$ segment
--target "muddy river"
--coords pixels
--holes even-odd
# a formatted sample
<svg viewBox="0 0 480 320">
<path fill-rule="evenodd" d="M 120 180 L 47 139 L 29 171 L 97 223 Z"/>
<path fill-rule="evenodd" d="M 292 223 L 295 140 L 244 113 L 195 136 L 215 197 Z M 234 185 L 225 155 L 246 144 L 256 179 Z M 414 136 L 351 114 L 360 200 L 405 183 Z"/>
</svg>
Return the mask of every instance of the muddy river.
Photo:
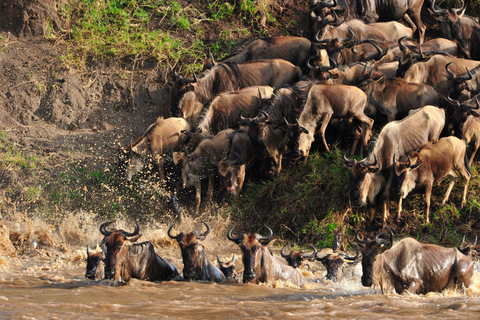
<svg viewBox="0 0 480 320">
<path fill-rule="evenodd" d="M 360 282 L 361 268 L 360 263 L 347 265 L 344 269 L 343 279 L 337 283 L 320 279 L 327 273 L 320 263 L 311 265 L 311 271 L 303 272 L 311 282 L 299 289 L 287 283 L 272 283 L 259 285 L 232 283 L 217 284 L 204 282 L 152 282 L 133 280 L 126 284 L 116 284 L 109 280 L 85 280 L 85 246 L 79 244 L 87 240 L 72 232 L 66 232 L 67 226 L 60 227 L 55 231 L 39 231 L 49 229 L 38 225 L 35 231 L 22 238 L 23 244 L 16 249 L 18 253 L 0 255 L 0 318 L 5 319 L 146 319 L 159 318 L 182 319 L 296 319 L 300 318 L 315 319 L 391 319 L 404 318 L 429 319 L 480 319 L 480 276 L 478 263 L 474 275 L 474 284 L 468 289 L 452 290 L 424 295 L 413 295 L 381 294 L 376 290 L 362 287 Z M 160 230 L 152 228 L 141 237 L 154 242 L 158 254 L 170 261 L 181 271 L 183 267 L 179 247 L 164 235 L 167 226 L 162 226 Z M 233 253 L 241 254 L 237 246 L 225 239 L 223 226 L 218 228 L 223 232 L 213 233 L 210 239 L 205 240 L 205 247 L 212 261 L 216 260 L 215 253 L 226 255 Z M 243 268 L 239 257 L 235 264 L 238 271 Z M 94 251 L 95 242 L 90 238 L 89 243 Z M 96 240 L 100 239 L 100 235 L 94 235 Z M 10 230 L 10 240 L 14 233 Z M 280 248 L 273 248 L 276 253 Z M 97 229 L 91 233 L 99 233 Z"/>
</svg>

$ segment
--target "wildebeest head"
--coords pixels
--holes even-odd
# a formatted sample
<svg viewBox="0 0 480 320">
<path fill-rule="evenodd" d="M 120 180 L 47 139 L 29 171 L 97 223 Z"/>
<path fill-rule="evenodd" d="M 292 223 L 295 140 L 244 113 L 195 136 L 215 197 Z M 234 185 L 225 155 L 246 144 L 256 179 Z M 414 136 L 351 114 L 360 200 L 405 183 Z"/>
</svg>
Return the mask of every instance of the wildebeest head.
<svg viewBox="0 0 480 320">
<path fill-rule="evenodd" d="M 167 233 L 170 238 L 175 239 L 178 243 L 180 247 L 184 264 L 183 275 L 186 280 L 192 280 L 197 278 L 199 270 L 198 270 L 202 265 L 202 259 L 205 254 L 204 246 L 198 241 L 203 241 L 210 232 L 210 228 L 207 223 L 202 221 L 202 223 L 206 226 L 207 230 L 203 233 L 197 233 L 195 230 L 187 234 L 182 232 L 177 235 L 173 235 L 171 232 L 173 227 L 174 227 L 175 223 L 169 228 Z"/>
<path fill-rule="evenodd" d="M 393 239 L 394 235 L 391 229 L 390 230 L 387 226 L 388 234 L 382 233 L 377 234 L 373 240 L 367 239 L 359 239 L 359 233 L 364 228 L 358 229 L 355 235 L 356 241 L 362 246 L 362 267 L 363 273 L 361 279 L 363 286 L 371 287 L 373 283 L 373 276 L 374 264 L 377 257 L 380 254 L 391 248 L 393 244 Z"/>
<path fill-rule="evenodd" d="M 104 262 L 104 253 L 102 252 L 90 252 L 88 245 L 87 247 L 86 270 L 85 277 L 92 280 L 101 279 L 104 277 L 104 268 L 103 270 L 104 265 L 103 260 Z"/>
<path fill-rule="evenodd" d="M 114 278 L 116 275 L 116 271 L 118 263 L 120 262 L 128 250 L 130 244 L 136 242 L 141 235 L 139 232 L 139 226 L 137 222 L 134 232 L 129 233 L 122 229 L 116 229 L 106 230 L 107 226 L 115 221 L 105 222 L 100 227 L 100 232 L 106 237 L 105 244 L 106 248 L 105 267 L 105 278 L 110 279 Z M 119 278 L 117 276 L 116 280 Z"/>
<path fill-rule="evenodd" d="M 463 254 L 470 257 L 478 257 L 480 254 L 480 246 L 477 242 L 477 235 L 472 245 L 472 243 L 468 243 L 467 244 L 465 235 L 464 234 L 462 241 L 462 242 L 457 249 Z"/>
<path fill-rule="evenodd" d="M 349 260 L 353 261 L 357 259 L 360 251 L 356 250 L 356 256 L 349 256 L 343 253 L 335 253 L 327 254 L 322 257 L 318 256 L 322 251 L 320 250 L 315 253 L 315 259 L 323 264 L 327 270 L 326 279 L 336 282 L 341 279 L 342 275 L 342 271 L 345 260 Z"/>
<path fill-rule="evenodd" d="M 462 75 L 458 76 L 452 71 L 449 68 L 452 62 L 449 62 L 445 67 L 448 74 L 447 79 L 454 82 L 453 89 L 449 92 L 448 97 L 452 98 L 452 95 L 455 95 L 455 98 L 462 100 L 470 99 L 472 95 L 478 92 L 478 83 L 477 85 L 478 78 L 473 76 L 480 70 L 480 65 L 470 70 L 465 66 L 466 73 Z"/>
<path fill-rule="evenodd" d="M 366 159 L 359 161 L 352 159 L 347 159 L 344 155 L 345 164 L 351 168 L 350 173 L 350 198 L 352 206 L 364 206 L 368 202 L 372 203 L 377 192 L 372 192 L 372 186 L 376 185 L 375 180 L 380 177 L 376 174 L 379 170 L 377 158 L 374 155 L 374 161 L 369 163 Z"/>
<path fill-rule="evenodd" d="M 235 268 L 234 264 L 235 260 L 235 254 L 232 255 L 232 259 L 230 260 L 221 260 L 217 253 L 217 261 L 219 265 L 219 268 L 223 274 L 224 274 L 226 279 L 233 279 L 235 272 Z"/>
<path fill-rule="evenodd" d="M 415 169 L 416 169 L 423 163 L 418 163 L 418 159 L 419 153 L 414 151 L 407 156 L 401 156 L 399 160 L 394 162 L 395 174 L 400 177 L 399 182 L 399 194 L 401 198 L 404 198 L 415 188 L 416 184 L 415 182 L 417 177 Z"/>
<path fill-rule="evenodd" d="M 454 109 L 452 119 L 453 127 L 456 136 L 462 138 L 462 128 L 465 122 L 470 115 L 475 117 L 479 117 L 480 115 L 479 111 L 480 107 L 480 103 L 478 99 L 478 95 L 466 101 L 461 102 L 461 103 L 457 100 L 451 97 L 452 92 L 451 90 L 445 98 Z"/>
<path fill-rule="evenodd" d="M 461 0 L 461 4 L 460 8 L 442 9 L 435 6 L 435 0 L 431 2 L 431 5 L 428 9 L 431 14 L 435 19 L 441 23 L 441 30 L 444 37 L 453 40 L 458 40 L 462 42 L 464 40 L 462 34 L 461 26 L 462 27 L 459 23 L 460 20 L 464 15 L 466 8 L 463 0 Z"/>
<path fill-rule="evenodd" d="M 242 234 L 235 237 L 232 233 L 235 225 L 231 228 L 230 228 L 227 234 L 228 239 L 238 244 L 241 250 L 243 255 L 242 260 L 244 265 L 244 269 L 243 282 L 252 282 L 257 278 L 256 267 L 257 257 L 258 253 L 262 248 L 270 243 L 273 236 L 273 231 L 269 227 L 265 226 L 269 230 L 269 235 L 265 236 L 256 233 Z"/>
<path fill-rule="evenodd" d="M 303 264 L 305 260 L 314 261 L 315 259 L 315 254 L 316 250 L 314 246 L 310 245 L 309 246 L 312 250 L 312 254 L 307 254 L 302 250 L 291 250 L 287 255 L 286 252 L 286 248 L 291 246 L 290 245 L 286 245 L 282 248 L 281 252 L 281 256 L 287 260 L 288 265 L 294 267 L 294 268 L 298 268 Z"/>
</svg>

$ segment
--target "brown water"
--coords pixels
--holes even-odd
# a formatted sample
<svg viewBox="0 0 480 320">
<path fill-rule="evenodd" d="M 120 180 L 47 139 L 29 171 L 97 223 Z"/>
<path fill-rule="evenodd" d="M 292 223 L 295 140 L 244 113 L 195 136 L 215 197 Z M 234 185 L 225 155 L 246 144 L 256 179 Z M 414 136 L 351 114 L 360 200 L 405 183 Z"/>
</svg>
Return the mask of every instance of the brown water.
<svg viewBox="0 0 480 320">
<path fill-rule="evenodd" d="M 431 293 L 427 295 L 385 295 L 371 289 L 362 287 L 360 283 L 361 268 L 359 264 L 347 266 L 344 270 L 344 278 L 338 283 L 323 281 L 308 284 L 302 288 L 296 288 L 286 283 L 279 283 L 260 285 L 230 283 L 166 282 L 156 283 L 134 280 L 125 285 L 118 285 L 108 280 L 94 281 L 85 279 L 85 247 L 74 242 L 93 243 L 72 232 L 71 225 L 60 227 L 58 231 L 52 231 L 39 222 L 26 223 L 30 233 L 23 236 L 22 252 L 16 256 L 0 255 L 0 319 L 99 319 L 112 318 L 135 319 L 167 318 L 174 319 L 239 319 L 243 318 L 266 319 L 322 318 L 333 319 L 388 319 L 407 318 L 425 319 L 429 318 L 444 319 L 458 318 L 467 319 L 480 319 L 480 277 L 477 264 L 472 287 L 466 290 L 447 290 L 441 293 Z M 146 227 L 145 240 L 150 240 L 156 245 L 158 253 L 182 270 L 180 249 L 165 236 L 166 225 Z M 240 252 L 236 246 L 225 239 L 225 220 L 210 221 L 213 232 L 205 242 L 206 249 L 213 261 L 217 252 L 224 255 Z M 308 278 L 318 280 L 327 273 L 319 264 L 312 267 L 318 269 L 316 273 L 305 272 Z M 83 232 L 84 236 L 99 240 L 98 229 L 92 228 L 91 234 Z M 10 235 L 18 227 L 9 223 Z M 241 259 L 236 260 L 237 269 L 241 269 Z M 186 228 L 198 225 L 190 221 Z M 88 222 L 83 228 L 90 228 Z"/>
</svg>

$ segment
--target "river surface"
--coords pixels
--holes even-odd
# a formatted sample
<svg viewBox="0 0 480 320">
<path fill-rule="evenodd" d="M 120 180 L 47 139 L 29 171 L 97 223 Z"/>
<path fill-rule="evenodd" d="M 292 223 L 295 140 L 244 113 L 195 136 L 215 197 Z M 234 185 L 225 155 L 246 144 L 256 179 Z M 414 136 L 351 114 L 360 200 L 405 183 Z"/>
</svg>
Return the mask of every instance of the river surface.
<svg viewBox="0 0 480 320">
<path fill-rule="evenodd" d="M 301 288 L 281 282 L 258 285 L 229 282 L 220 284 L 205 282 L 152 282 L 133 280 L 126 284 L 116 284 L 109 280 L 85 280 L 85 246 L 76 243 L 84 240 L 64 231 L 61 238 L 51 234 L 42 246 L 40 240 L 41 232 L 32 232 L 37 238 L 24 237 L 25 243 L 15 256 L 0 255 L 0 319 L 180 319 L 357 319 L 398 319 L 402 318 L 417 319 L 480 319 L 480 278 L 478 262 L 474 276 L 474 283 L 470 288 L 457 290 L 449 289 L 441 293 L 430 293 L 426 295 L 411 295 L 383 294 L 374 289 L 363 287 L 360 282 L 361 268 L 360 263 L 348 265 L 344 268 L 343 279 L 337 283 L 321 280 L 327 273 L 320 263 L 313 264 L 311 271 L 303 271 L 311 282 Z M 151 240 L 157 249 L 157 253 L 171 262 L 181 271 L 183 267 L 179 247 L 165 236 L 166 225 L 163 230 L 146 232 L 143 240 Z M 215 252 L 225 256 L 233 252 L 240 256 L 240 251 L 235 244 L 225 239 L 225 229 L 218 227 L 221 231 L 212 233 L 204 244 L 211 260 L 216 260 Z M 236 258 L 237 271 L 242 269 L 241 259 Z M 92 231 L 100 239 L 98 228 Z M 275 247 L 274 252 L 278 253 L 280 248 Z M 36 239 L 34 245 L 27 244 Z"/>
</svg>

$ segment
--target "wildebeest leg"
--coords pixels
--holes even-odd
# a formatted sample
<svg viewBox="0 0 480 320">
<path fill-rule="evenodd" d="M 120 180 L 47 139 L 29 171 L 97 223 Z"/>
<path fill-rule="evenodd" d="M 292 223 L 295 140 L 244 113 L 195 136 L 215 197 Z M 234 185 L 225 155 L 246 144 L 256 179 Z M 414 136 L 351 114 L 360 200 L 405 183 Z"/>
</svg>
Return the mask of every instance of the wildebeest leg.
<svg viewBox="0 0 480 320">
<path fill-rule="evenodd" d="M 195 183 L 196 197 L 196 215 L 198 215 L 201 201 L 201 181 L 199 177 Z"/>
<path fill-rule="evenodd" d="M 331 153 L 331 151 L 328 146 L 325 137 L 325 132 L 328 125 L 332 116 L 332 114 L 330 113 L 328 113 L 323 116 L 323 118 L 322 123 L 320 128 L 318 131 L 321 137 L 327 153 Z"/>
<path fill-rule="evenodd" d="M 156 155 L 156 163 L 158 168 L 159 174 L 159 178 L 162 183 L 165 179 L 165 161 L 164 157 Z"/>
<path fill-rule="evenodd" d="M 408 16 L 410 15 L 406 14 L 405 15 L 403 18 L 408 25 L 408 26 L 412 28 L 412 33 L 415 33 L 417 29 L 417 27 L 410 17 Z"/>
<path fill-rule="evenodd" d="M 463 165 L 459 168 L 458 169 L 463 177 L 464 177 L 465 181 L 464 191 L 463 194 L 461 207 L 463 208 L 465 206 L 466 202 L 467 193 L 471 176 L 470 172 L 469 172 L 465 166 L 466 165 Z"/>
<path fill-rule="evenodd" d="M 274 158 L 276 163 L 275 165 L 276 169 L 275 172 L 275 176 L 278 177 L 281 171 L 282 167 L 282 161 L 283 155 L 281 152 L 278 156 Z"/>
<path fill-rule="evenodd" d="M 412 19 L 417 27 L 419 34 L 419 44 L 423 44 L 424 40 L 425 33 L 426 27 L 423 23 L 421 19 L 421 8 L 423 4 L 423 1 L 418 1 L 418 2 L 417 6 L 413 7 L 410 8 L 407 12 L 407 13 Z"/>
<path fill-rule="evenodd" d="M 451 181 L 446 192 L 444 197 L 442 201 L 442 205 L 445 205 L 449 198 L 449 196 L 453 188 L 455 182 L 457 178 L 457 176 L 453 170 L 450 170 L 448 174 L 447 174 L 451 179 Z"/>
<path fill-rule="evenodd" d="M 246 166 L 245 164 L 240 166 L 236 169 L 237 171 L 237 189 L 235 192 L 234 196 L 238 197 L 242 188 L 243 188 L 243 184 L 245 179 L 246 170 Z"/>
<path fill-rule="evenodd" d="M 397 220 L 397 222 L 399 222 L 401 218 L 402 205 L 403 199 L 400 195 L 400 197 L 398 205 Z"/>
<path fill-rule="evenodd" d="M 394 169 L 393 167 L 388 170 L 388 175 L 389 175 L 385 190 L 382 196 L 384 211 L 383 224 L 386 225 L 389 213 L 389 204 L 390 192 L 392 187 L 394 175 Z"/>
<path fill-rule="evenodd" d="M 429 221 L 429 213 L 430 209 L 431 197 L 433 183 L 427 183 L 425 187 L 426 191 L 425 197 L 426 201 L 426 207 L 427 205 L 426 212 L 426 222 L 428 225 Z M 444 202 L 441 203 L 444 204 Z"/>
<path fill-rule="evenodd" d="M 372 133 L 372 131 L 374 120 L 370 118 L 363 114 L 362 114 L 358 116 L 358 119 L 367 125 L 367 129 L 365 130 L 364 131 L 364 137 L 363 146 L 365 150 L 368 148 L 368 141 L 370 140 Z"/>
<path fill-rule="evenodd" d="M 469 162 L 469 166 L 472 166 L 473 161 L 476 154 L 480 146 L 480 139 L 476 138 L 475 142 L 475 146 L 473 151 L 470 157 Z"/>
<path fill-rule="evenodd" d="M 364 123 L 363 122 L 360 126 L 356 126 L 356 127 L 354 130 L 354 139 L 351 150 L 350 151 L 350 156 L 354 155 L 357 148 L 358 142 L 359 141 L 361 136 L 365 133 Z M 361 155 L 363 156 L 363 151 Z"/>
<path fill-rule="evenodd" d="M 456 275 L 455 276 L 454 280 L 456 285 L 461 286 L 469 287 L 472 283 L 472 279 L 474 267 L 474 265 L 472 261 L 465 261 L 461 260 L 463 261 L 457 261 L 457 262 L 451 272 Z"/>
</svg>

